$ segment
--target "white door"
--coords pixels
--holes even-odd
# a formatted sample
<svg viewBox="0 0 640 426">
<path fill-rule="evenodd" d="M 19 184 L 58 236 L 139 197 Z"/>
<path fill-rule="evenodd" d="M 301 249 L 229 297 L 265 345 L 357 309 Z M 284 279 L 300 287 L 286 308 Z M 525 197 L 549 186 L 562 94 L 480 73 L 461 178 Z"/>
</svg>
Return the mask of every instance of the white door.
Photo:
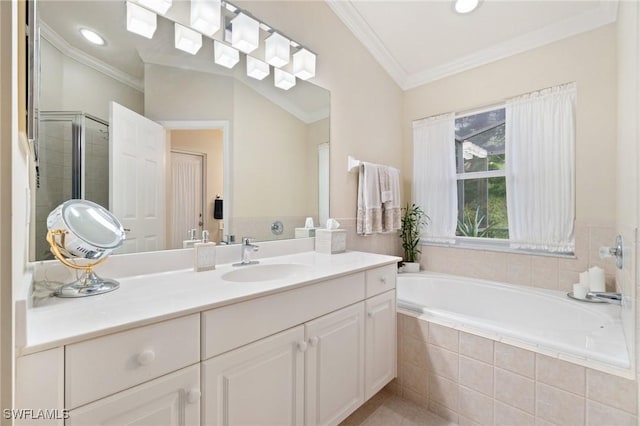
<svg viewBox="0 0 640 426">
<path fill-rule="evenodd" d="M 204 164 L 202 155 L 171 151 L 171 201 L 170 205 L 171 241 L 171 248 L 178 249 L 183 247 L 183 241 L 188 239 L 188 232 L 193 229 L 197 231 L 196 238 L 200 239 L 204 224 L 203 217 L 203 201 L 204 195 L 203 174 Z"/>
<path fill-rule="evenodd" d="M 110 146 L 109 177 L 109 198 L 110 210 L 122 223 L 127 232 L 125 244 L 117 253 L 125 253 L 160 250 L 166 247 L 165 177 L 166 173 L 166 138 L 165 129 L 160 125 L 114 102 L 110 102 L 110 127 L 109 142 Z"/>
<path fill-rule="evenodd" d="M 149 426 L 155 425 L 172 426 L 195 426 L 200 424 L 200 371 L 199 366 L 195 365 L 116 394 L 70 411 L 69 417 L 64 424 L 68 426 L 84 426 L 88 425 Z"/>
<path fill-rule="evenodd" d="M 299 425 L 303 424 L 304 397 L 304 352 L 305 346 L 303 325 L 294 328 L 218 356 L 203 362 L 203 425 L 249 425 L 274 426 Z"/>
<path fill-rule="evenodd" d="M 305 334 L 309 346 L 305 354 L 305 424 L 309 426 L 314 425 L 336 425 L 347 417 L 364 402 L 364 303 L 360 302 L 312 321 L 305 324 Z"/>
<path fill-rule="evenodd" d="M 366 319 L 365 325 L 366 335 L 365 364 L 366 368 L 365 377 L 365 399 L 368 400 L 380 390 L 396 376 L 396 299 L 395 290 L 391 290 L 366 300 Z"/>
</svg>

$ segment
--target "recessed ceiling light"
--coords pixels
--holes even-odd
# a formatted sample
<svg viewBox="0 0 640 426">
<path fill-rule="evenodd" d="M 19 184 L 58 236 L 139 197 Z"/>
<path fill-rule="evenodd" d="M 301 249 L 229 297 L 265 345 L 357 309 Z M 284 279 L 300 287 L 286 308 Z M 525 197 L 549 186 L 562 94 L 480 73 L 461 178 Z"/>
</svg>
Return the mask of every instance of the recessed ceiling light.
<svg viewBox="0 0 640 426">
<path fill-rule="evenodd" d="M 456 0 L 454 5 L 455 11 L 461 14 L 465 14 L 470 12 L 477 8 L 479 4 L 479 0 Z"/>
<path fill-rule="evenodd" d="M 105 45 L 105 41 L 100 35 L 93 31 L 89 29 L 85 28 L 81 28 L 80 31 L 81 35 L 88 41 L 93 44 L 103 46 L 101 45 Z"/>
</svg>

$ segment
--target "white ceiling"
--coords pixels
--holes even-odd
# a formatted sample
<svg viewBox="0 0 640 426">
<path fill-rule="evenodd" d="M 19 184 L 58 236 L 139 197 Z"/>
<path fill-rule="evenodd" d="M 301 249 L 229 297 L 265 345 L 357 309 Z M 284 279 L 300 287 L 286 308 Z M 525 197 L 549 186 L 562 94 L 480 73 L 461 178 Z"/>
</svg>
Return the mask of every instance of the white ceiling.
<svg viewBox="0 0 640 426">
<path fill-rule="evenodd" d="M 443 0 L 401 1 L 325 0 L 336 14 L 372 54 L 402 89 L 406 90 L 453 74 L 562 39 L 615 21 L 617 16 L 617 1 L 535 0 L 484 0 L 476 10 L 466 15 L 454 13 L 453 1 Z"/>
</svg>

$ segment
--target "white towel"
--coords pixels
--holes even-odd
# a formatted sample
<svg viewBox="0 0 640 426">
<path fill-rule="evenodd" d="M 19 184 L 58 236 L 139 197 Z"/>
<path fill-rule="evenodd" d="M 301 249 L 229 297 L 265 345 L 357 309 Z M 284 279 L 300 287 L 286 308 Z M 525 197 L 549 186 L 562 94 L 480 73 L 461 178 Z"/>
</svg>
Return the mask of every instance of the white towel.
<svg viewBox="0 0 640 426">
<path fill-rule="evenodd" d="M 358 200 L 356 230 L 357 234 L 362 235 L 367 235 L 382 232 L 382 207 L 380 186 L 379 173 L 379 166 L 375 164 L 363 162 L 359 169 L 358 192 Z"/>
<path fill-rule="evenodd" d="M 400 178 L 398 169 L 386 166 L 380 166 L 379 173 L 381 177 L 381 198 L 383 205 L 382 232 L 395 232 L 401 228 Z"/>
</svg>

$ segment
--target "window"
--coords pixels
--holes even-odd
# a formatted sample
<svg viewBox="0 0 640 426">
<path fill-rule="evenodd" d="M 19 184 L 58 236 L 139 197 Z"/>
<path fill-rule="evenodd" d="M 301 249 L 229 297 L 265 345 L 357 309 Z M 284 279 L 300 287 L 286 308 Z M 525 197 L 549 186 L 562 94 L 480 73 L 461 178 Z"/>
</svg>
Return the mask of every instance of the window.
<svg viewBox="0 0 640 426">
<path fill-rule="evenodd" d="M 456 116 L 455 121 L 455 147 L 457 190 L 457 216 L 456 236 L 509 239 L 507 215 L 505 153 L 505 108 L 501 107 L 482 112 Z"/>
</svg>

